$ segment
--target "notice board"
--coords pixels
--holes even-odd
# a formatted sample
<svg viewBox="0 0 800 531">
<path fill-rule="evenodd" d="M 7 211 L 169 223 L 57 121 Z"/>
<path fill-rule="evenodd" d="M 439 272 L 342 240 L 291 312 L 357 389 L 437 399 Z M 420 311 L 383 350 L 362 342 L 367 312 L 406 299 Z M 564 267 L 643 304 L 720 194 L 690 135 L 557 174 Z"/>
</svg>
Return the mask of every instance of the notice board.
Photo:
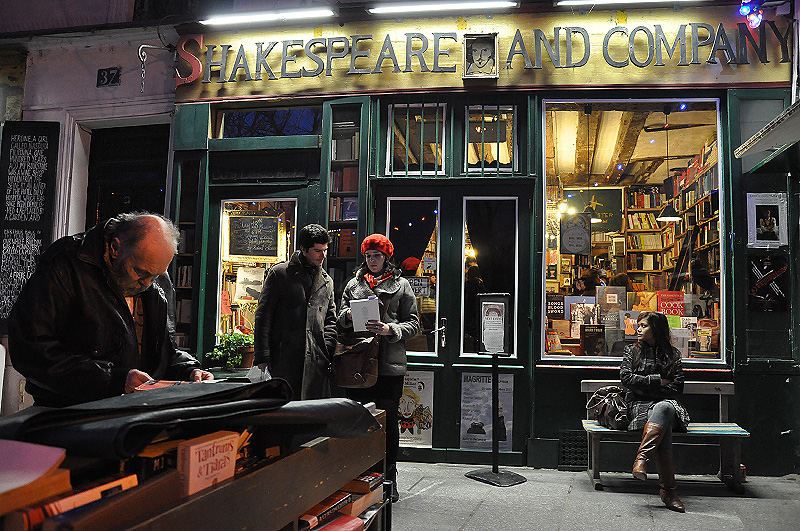
<svg viewBox="0 0 800 531">
<path fill-rule="evenodd" d="M 0 333 L 7 333 L 10 311 L 25 282 L 34 271 L 38 257 L 51 242 L 60 126 L 58 122 L 24 122 L 6 121 L 2 127 L 2 138 L 0 142 L 0 243 L 2 250 L 0 261 Z"/>
<path fill-rule="evenodd" d="M 225 248 L 223 259 L 230 261 L 270 263 L 286 260 L 285 225 L 281 218 L 256 214 L 252 215 L 245 212 L 237 212 L 226 215 Z"/>
</svg>

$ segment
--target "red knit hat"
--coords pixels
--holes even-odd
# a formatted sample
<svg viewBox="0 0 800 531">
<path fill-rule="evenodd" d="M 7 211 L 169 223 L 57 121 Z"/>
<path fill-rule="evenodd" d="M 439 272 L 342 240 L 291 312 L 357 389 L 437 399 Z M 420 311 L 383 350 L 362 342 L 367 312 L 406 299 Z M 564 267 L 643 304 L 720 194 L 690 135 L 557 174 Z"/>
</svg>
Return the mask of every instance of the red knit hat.
<svg viewBox="0 0 800 531">
<path fill-rule="evenodd" d="M 386 236 L 376 233 L 366 237 L 361 244 L 361 254 L 364 255 L 369 250 L 376 250 L 381 252 L 389 258 L 393 257 L 394 247 L 390 240 Z"/>
</svg>

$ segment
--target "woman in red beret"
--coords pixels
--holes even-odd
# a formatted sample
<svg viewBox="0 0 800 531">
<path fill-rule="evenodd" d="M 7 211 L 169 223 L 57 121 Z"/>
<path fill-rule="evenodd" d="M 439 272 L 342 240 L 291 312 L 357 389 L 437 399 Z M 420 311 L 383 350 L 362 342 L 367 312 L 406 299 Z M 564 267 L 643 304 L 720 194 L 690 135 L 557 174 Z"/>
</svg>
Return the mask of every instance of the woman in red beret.
<svg viewBox="0 0 800 531">
<path fill-rule="evenodd" d="M 361 245 L 361 252 L 366 259 L 356 272 L 355 277 L 348 282 L 343 293 L 338 320 L 340 332 L 352 332 L 353 325 L 349 301 L 378 296 L 381 316 L 386 315 L 380 320 L 370 320 L 365 323 L 367 330 L 381 337 L 378 378 L 377 383 L 371 388 L 346 389 L 348 398 L 361 402 L 374 402 L 378 408 L 386 411 L 386 463 L 387 479 L 393 482 L 392 502 L 400 499 L 396 486 L 396 465 L 399 443 L 398 407 L 402 393 L 407 361 L 404 341 L 419 334 L 421 328 L 417 313 L 415 296 L 409 282 L 401 276 L 401 271 L 390 261 L 394 251 L 393 245 L 387 237 L 376 233 L 365 238 Z"/>
</svg>

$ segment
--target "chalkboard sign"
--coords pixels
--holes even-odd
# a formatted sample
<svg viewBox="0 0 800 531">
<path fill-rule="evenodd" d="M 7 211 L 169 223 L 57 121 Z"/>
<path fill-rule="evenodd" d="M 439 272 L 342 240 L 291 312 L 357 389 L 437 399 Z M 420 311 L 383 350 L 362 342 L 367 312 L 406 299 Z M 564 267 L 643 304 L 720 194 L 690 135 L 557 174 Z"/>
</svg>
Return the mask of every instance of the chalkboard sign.
<svg viewBox="0 0 800 531">
<path fill-rule="evenodd" d="M 6 333 L 10 311 L 25 282 L 34 271 L 37 259 L 45 247 L 51 243 L 60 124 L 56 122 L 22 122 L 6 121 L 2 127 L 2 140 L 0 144 L 0 243 L 2 250 L 0 261 L 0 333 Z"/>
<path fill-rule="evenodd" d="M 224 259 L 229 261 L 252 262 L 274 262 L 286 260 L 285 231 L 285 226 L 280 218 L 260 215 L 249 215 L 245 213 L 236 212 L 226 216 L 227 226 Z"/>
</svg>

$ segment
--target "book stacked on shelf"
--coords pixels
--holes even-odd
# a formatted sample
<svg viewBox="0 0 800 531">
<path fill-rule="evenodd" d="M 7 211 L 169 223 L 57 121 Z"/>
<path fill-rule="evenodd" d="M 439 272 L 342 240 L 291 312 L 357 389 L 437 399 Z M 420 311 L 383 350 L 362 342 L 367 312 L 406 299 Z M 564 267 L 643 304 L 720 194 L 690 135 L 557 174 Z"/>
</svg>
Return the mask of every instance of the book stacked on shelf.
<svg viewBox="0 0 800 531">
<path fill-rule="evenodd" d="M 350 492 L 340 491 L 336 491 L 304 513 L 298 520 L 298 528 L 300 531 L 317 528 L 326 522 L 336 517 L 340 514 L 338 511 L 350 503 L 353 497 Z"/>
<path fill-rule="evenodd" d="M 4 517 L 4 529 L 10 530 L 30 531 L 41 528 L 48 518 L 67 512 L 134 487 L 138 485 L 138 479 L 136 474 L 128 474 L 108 480 L 103 480 L 83 489 L 74 490 L 67 494 L 50 498 L 42 504 L 32 505 L 18 509 Z"/>
<path fill-rule="evenodd" d="M 357 248 L 356 231 L 351 229 L 330 230 L 331 242 L 329 246 L 329 256 L 352 258 L 356 257 L 358 252 Z"/>
<path fill-rule="evenodd" d="M 330 184 L 332 192 L 357 192 L 359 189 L 359 185 L 358 180 L 359 176 L 358 172 L 359 170 L 357 165 L 352 166 L 347 166 L 341 169 L 337 169 L 331 172 L 331 182 Z"/>
<path fill-rule="evenodd" d="M 629 187 L 627 195 L 627 202 L 628 208 L 658 208 L 662 206 L 665 200 L 665 197 L 658 186 L 652 186 L 648 187 Z"/>
<path fill-rule="evenodd" d="M 358 221 L 358 196 L 348 196 L 340 197 L 336 196 L 329 199 L 329 221 Z"/>
<path fill-rule="evenodd" d="M 633 212 L 627 214 L 627 228 L 637 230 L 659 230 L 659 224 L 653 212 Z"/>
</svg>

